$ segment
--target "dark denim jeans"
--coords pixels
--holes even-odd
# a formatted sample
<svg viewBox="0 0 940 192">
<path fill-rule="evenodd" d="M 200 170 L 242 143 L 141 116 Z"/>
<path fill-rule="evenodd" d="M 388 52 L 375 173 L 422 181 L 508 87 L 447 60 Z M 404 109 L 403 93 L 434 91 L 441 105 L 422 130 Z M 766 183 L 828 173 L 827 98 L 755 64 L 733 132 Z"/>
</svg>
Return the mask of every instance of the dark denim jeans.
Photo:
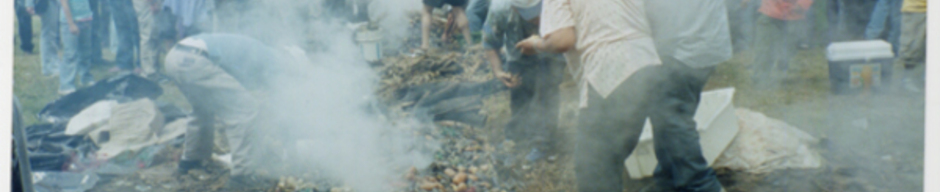
<svg viewBox="0 0 940 192">
<path fill-rule="evenodd" d="M 469 25 L 471 32 L 476 32 L 482 30 L 483 25 L 486 20 L 487 15 L 489 10 L 491 0 L 471 0 L 466 10 L 466 14 L 468 19 Z"/>
<path fill-rule="evenodd" d="M 132 70 L 136 67 L 136 63 L 134 59 L 135 51 L 138 44 L 136 40 L 139 38 L 137 19 L 137 16 L 133 6 L 132 1 L 126 0 L 108 0 L 109 7 L 114 24 L 117 37 L 117 50 L 115 58 L 115 64 L 122 70 Z"/>
<path fill-rule="evenodd" d="M 33 53 L 34 45 L 32 41 L 33 37 L 32 20 L 32 16 L 27 12 L 25 7 L 17 3 L 14 8 L 18 25 L 18 33 L 20 40 L 20 49 L 26 52 Z"/>
<path fill-rule="evenodd" d="M 646 118 L 650 118 L 653 127 L 656 156 L 659 164 L 655 173 L 656 183 L 663 187 L 677 191 L 697 191 L 717 192 L 722 189 L 714 171 L 708 165 L 702 154 L 699 137 L 693 117 L 699 101 L 701 91 L 708 77 L 714 69 L 713 67 L 698 69 L 690 68 L 674 59 L 663 58 L 664 65 L 647 67 L 636 72 L 627 79 L 605 99 L 592 89 L 589 94 L 588 107 L 581 110 L 579 117 L 579 129 L 576 137 L 575 158 L 575 170 L 580 192 L 618 192 L 623 190 L 624 171 L 624 161 L 637 145 Z"/>
<path fill-rule="evenodd" d="M 559 111 L 560 94 L 559 89 L 562 79 L 564 63 L 560 60 L 545 59 L 545 61 L 524 66 L 508 64 L 510 72 L 520 76 L 522 83 L 517 87 L 510 89 L 510 95 L 511 119 L 505 129 L 505 134 L 508 139 L 512 140 L 521 146 L 534 147 L 542 151 L 551 151 L 555 149 L 555 140 Z"/>
</svg>

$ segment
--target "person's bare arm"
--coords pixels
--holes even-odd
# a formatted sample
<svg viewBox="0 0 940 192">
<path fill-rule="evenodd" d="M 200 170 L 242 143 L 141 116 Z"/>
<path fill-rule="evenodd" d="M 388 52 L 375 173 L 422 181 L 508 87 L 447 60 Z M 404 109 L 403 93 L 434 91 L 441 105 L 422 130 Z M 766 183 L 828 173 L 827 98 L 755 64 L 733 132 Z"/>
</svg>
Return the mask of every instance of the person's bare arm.
<svg viewBox="0 0 940 192">
<path fill-rule="evenodd" d="M 76 34 L 80 32 L 80 30 L 75 23 L 73 18 L 72 15 L 69 4 L 68 5 L 68 0 L 60 0 L 61 7 L 65 15 L 66 20 L 69 26 L 69 31 L 74 34 Z"/>
<path fill-rule="evenodd" d="M 498 54 L 498 50 L 488 49 L 485 52 L 485 56 L 491 67 L 495 77 L 508 87 L 513 88 L 519 85 L 519 81 L 511 74 L 507 72 L 502 69 L 502 64 Z"/>
<path fill-rule="evenodd" d="M 576 41 L 575 31 L 573 27 L 566 27 L 558 30 L 547 35 L 543 38 L 537 36 L 533 36 L 517 44 L 516 47 L 522 50 L 524 54 L 531 55 L 537 53 L 537 51 L 544 51 L 554 53 L 561 53 L 566 52 L 575 47 Z"/>
</svg>

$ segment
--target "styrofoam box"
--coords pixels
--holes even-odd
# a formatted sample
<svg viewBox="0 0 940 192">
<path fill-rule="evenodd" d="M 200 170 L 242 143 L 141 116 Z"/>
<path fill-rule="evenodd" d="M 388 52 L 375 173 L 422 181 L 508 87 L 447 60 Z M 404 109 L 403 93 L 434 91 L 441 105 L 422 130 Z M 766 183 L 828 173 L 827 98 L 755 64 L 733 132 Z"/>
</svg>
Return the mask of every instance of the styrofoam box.
<svg viewBox="0 0 940 192">
<path fill-rule="evenodd" d="M 703 92 L 694 119 L 697 125 L 697 129 L 700 134 L 700 143 L 702 147 L 703 155 L 710 166 L 718 157 L 731 142 L 739 130 L 738 120 L 734 112 L 732 100 L 734 93 L 734 88 L 726 88 L 712 91 Z M 625 161 L 625 165 L 631 177 L 635 179 L 651 176 L 657 165 L 657 162 L 654 150 L 652 128 L 648 118 L 640 136 L 640 140 L 632 154 Z"/>
</svg>

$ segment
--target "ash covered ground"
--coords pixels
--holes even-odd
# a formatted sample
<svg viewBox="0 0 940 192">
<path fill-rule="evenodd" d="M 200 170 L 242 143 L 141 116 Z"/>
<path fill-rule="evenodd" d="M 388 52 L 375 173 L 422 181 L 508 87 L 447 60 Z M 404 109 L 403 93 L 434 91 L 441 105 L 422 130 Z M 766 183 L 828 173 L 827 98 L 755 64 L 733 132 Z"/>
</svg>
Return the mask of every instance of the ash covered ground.
<svg viewBox="0 0 940 192">
<path fill-rule="evenodd" d="M 822 140 L 812 148 L 819 152 L 825 160 L 821 168 L 780 170 L 765 174 L 752 174 L 719 168 L 719 178 L 728 191 L 919 191 L 923 189 L 924 124 L 924 95 L 894 91 L 855 95 L 832 95 L 829 91 L 827 67 L 823 48 L 801 50 L 791 64 L 791 72 L 781 88 L 773 90 L 756 90 L 748 81 L 750 53 L 746 52 L 736 54 L 734 59 L 720 66 L 707 85 L 706 90 L 735 86 L 734 106 L 758 111 L 796 126 Z M 436 146 L 423 146 L 433 150 L 433 162 L 425 167 L 394 167 L 401 179 L 388 184 L 401 191 L 575 191 L 569 144 L 564 146 L 561 153 L 537 162 L 502 162 L 505 156 L 523 156 L 524 152 L 510 150 L 513 143 L 503 141 L 502 130 L 509 117 L 508 93 L 505 89 L 486 94 L 468 94 L 472 102 L 455 104 L 450 110 L 477 117 L 459 116 L 459 119 L 485 118 L 482 124 L 467 123 L 453 120 L 436 120 L 431 129 L 415 130 L 413 135 L 433 142 Z M 394 91 L 411 86 L 435 82 L 485 83 L 493 79 L 479 47 L 460 50 L 446 48 L 423 55 L 411 55 L 409 49 L 416 47 L 419 33 L 413 30 L 402 51 L 389 52 L 381 63 L 372 67 L 381 78 L 375 92 L 390 115 L 410 116 L 408 108 L 416 103 L 404 102 Z M 168 147 L 159 153 L 164 161 L 130 175 L 102 179 L 92 191 L 217 191 L 227 180 L 228 172 L 217 164 L 207 170 L 180 175 L 174 173 L 179 147 Z M 22 100 L 25 114 L 36 114 L 41 107 L 55 98 L 56 79 L 40 75 L 39 54 L 26 54 L 17 49 L 14 58 L 14 93 Z M 266 191 L 344 191 L 350 188 L 347 183 L 319 175 L 316 171 L 306 173 L 274 175 L 279 183 L 271 186 Z M 575 130 L 574 120 L 575 98 L 573 82 L 567 79 L 562 85 L 563 97 L 560 130 L 570 136 Z M 173 85 L 162 84 L 167 93 L 157 100 L 187 105 Z M 628 191 L 634 191 L 646 185 L 649 180 L 629 180 Z M 105 77 L 107 65 L 95 65 L 93 72 L 98 77 Z M 27 123 L 37 123 L 35 118 L 27 115 Z M 36 18 L 33 24 L 38 35 L 39 24 Z M 291 169 L 292 164 L 283 164 L 280 169 Z M 108 60 L 114 56 L 106 52 Z M 417 68 L 431 66 L 436 68 Z"/>
</svg>

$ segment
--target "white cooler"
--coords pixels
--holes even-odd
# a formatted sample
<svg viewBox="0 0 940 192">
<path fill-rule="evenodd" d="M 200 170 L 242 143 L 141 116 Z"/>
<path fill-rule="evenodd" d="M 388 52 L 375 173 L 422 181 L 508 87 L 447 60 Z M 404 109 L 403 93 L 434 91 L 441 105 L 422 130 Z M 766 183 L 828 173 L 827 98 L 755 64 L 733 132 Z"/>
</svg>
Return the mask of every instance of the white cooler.
<svg viewBox="0 0 940 192">
<path fill-rule="evenodd" d="M 694 117 L 700 137 L 700 142 L 704 156 L 710 166 L 717 159 L 734 138 L 739 130 L 739 126 L 732 100 L 734 93 L 734 88 L 725 88 L 723 89 L 703 92 L 698 108 Z M 648 118 L 642 132 L 637 146 L 633 152 L 625 161 L 625 165 L 631 178 L 636 179 L 651 176 L 657 165 L 657 162 L 654 150 L 652 128 Z"/>
<path fill-rule="evenodd" d="M 838 94 L 852 94 L 872 90 L 877 91 L 881 90 L 890 79 L 892 71 L 893 54 L 891 44 L 881 40 L 870 40 L 866 41 L 839 42 L 830 44 L 827 49 L 827 56 L 829 68 L 830 83 L 832 92 Z"/>
</svg>

